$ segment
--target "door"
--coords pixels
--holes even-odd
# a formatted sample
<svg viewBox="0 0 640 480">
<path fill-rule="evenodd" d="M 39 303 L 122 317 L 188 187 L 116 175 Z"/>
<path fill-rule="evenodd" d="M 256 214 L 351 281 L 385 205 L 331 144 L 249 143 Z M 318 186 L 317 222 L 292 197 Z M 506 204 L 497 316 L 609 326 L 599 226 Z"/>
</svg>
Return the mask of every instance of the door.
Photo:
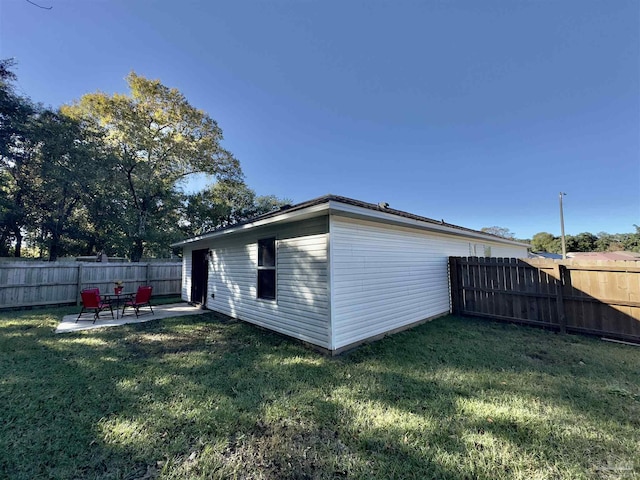
<svg viewBox="0 0 640 480">
<path fill-rule="evenodd" d="M 208 281 L 208 249 L 203 249 L 201 250 L 194 250 L 192 253 L 192 268 L 191 275 L 192 279 L 191 290 L 191 302 L 195 304 L 199 304 L 203 307 L 206 306 L 206 302 Z"/>
</svg>

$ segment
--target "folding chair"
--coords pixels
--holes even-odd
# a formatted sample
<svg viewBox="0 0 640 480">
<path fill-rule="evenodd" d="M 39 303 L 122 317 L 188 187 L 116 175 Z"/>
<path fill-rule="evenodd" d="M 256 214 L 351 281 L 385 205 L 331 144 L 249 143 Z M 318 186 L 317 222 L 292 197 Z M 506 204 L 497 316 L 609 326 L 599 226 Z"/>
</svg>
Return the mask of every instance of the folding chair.
<svg viewBox="0 0 640 480">
<path fill-rule="evenodd" d="M 76 324 L 80 320 L 82 315 L 87 312 L 93 312 L 93 324 L 99 317 L 99 312 L 109 309 L 111 313 L 113 319 L 114 317 L 111 302 L 102 300 L 98 288 L 93 288 L 91 289 L 86 289 L 81 291 L 82 305 L 83 303 L 82 309 L 76 320 Z M 88 320 L 87 318 L 82 320 Z"/>
<path fill-rule="evenodd" d="M 132 297 L 124 302 L 122 314 L 121 316 L 124 316 L 126 307 L 133 308 L 137 318 L 140 314 L 139 312 L 140 308 L 148 306 L 152 314 L 154 314 L 150 301 L 151 296 L 152 292 L 152 286 L 140 286 L 137 291 L 135 297 Z"/>
</svg>

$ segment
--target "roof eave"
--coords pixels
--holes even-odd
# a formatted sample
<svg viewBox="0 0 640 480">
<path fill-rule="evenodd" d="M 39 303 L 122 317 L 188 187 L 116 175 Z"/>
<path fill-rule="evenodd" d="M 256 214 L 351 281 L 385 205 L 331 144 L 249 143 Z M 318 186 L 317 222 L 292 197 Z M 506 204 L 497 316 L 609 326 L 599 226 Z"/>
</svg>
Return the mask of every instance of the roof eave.
<svg viewBox="0 0 640 480">
<path fill-rule="evenodd" d="M 445 234 L 477 239 L 521 247 L 529 247 L 528 244 L 487 234 L 477 231 L 445 224 L 441 225 L 435 222 L 405 217 L 392 212 L 388 212 L 383 210 L 349 204 L 329 196 L 324 198 L 317 199 L 318 203 L 313 203 L 309 205 L 270 214 L 265 218 L 259 218 L 254 221 L 208 233 L 172 244 L 171 247 L 177 248 L 206 242 L 208 240 L 243 232 L 262 226 L 311 218 L 328 213 L 334 213 L 356 218 L 380 221 L 384 223 L 408 227 Z"/>
<path fill-rule="evenodd" d="M 265 218 L 235 226 L 230 227 L 208 233 L 179 242 L 170 245 L 173 248 L 182 247 L 197 243 L 211 239 L 242 232 L 258 227 L 273 224 L 306 219 L 321 215 L 329 209 L 329 203 L 321 203 L 319 204 L 310 206 L 302 209 L 290 210 L 286 210 L 279 214 Z"/>
<path fill-rule="evenodd" d="M 471 230 L 452 227 L 445 224 L 441 225 L 434 223 L 421 220 L 403 217 L 383 210 L 375 210 L 368 208 L 360 207 L 331 200 L 329 202 L 331 212 L 345 214 L 349 216 L 366 219 L 374 219 L 386 223 L 415 228 L 446 234 L 479 239 L 522 247 L 529 247 L 528 244 Z"/>
</svg>

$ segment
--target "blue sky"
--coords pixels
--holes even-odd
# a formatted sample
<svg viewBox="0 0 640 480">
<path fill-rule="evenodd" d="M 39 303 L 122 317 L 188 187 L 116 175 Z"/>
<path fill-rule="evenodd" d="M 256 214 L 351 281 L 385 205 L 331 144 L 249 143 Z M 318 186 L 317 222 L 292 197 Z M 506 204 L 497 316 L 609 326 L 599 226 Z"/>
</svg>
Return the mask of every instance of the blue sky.
<svg viewBox="0 0 640 480">
<path fill-rule="evenodd" d="M 558 192 L 568 192 L 564 202 L 566 233 L 631 232 L 640 221 L 640 5 L 637 0 L 492 0 L 357 1 L 353 0 L 173 1 L 35 0 L 52 10 L 42 10 L 23 0 L 0 0 L 0 58 L 16 58 L 19 92 L 54 108 L 92 91 L 126 92 L 125 76 L 132 70 L 182 91 L 193 105 L 208 112 L 224 130 L 224 144 L 241 162 L 248 184 L 260 194 L 274 194 L 298 202 L 331 193 L 376 203 L 384 200 L 395 208 L 473 228 L 497 225 L 511 229 L 521 239 L 543 230 L 560 235 Z"/>
</svg>

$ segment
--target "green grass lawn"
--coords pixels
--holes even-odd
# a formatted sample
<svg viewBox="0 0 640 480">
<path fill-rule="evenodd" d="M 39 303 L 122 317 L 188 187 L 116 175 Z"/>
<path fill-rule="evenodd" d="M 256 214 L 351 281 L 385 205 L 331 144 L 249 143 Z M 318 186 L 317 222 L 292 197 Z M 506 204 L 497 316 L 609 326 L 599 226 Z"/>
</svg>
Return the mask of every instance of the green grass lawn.
<svg viewBox="0 0 640 480">
<path fill-rule="evenodd" d="M 453 479 L 637 478 L 640 474 L 640 348 L 481 320 L 446 317 L 393 336 L 337 358 L 329 358 L 288 339 L 212 313 L 56 336 L 52 331 L 63 314 L 76 312 L 76 307 L 0 313 L 0 478 L 121 479 L 181 478 L 312 479 L 344 478 Z"/>
</svg>

